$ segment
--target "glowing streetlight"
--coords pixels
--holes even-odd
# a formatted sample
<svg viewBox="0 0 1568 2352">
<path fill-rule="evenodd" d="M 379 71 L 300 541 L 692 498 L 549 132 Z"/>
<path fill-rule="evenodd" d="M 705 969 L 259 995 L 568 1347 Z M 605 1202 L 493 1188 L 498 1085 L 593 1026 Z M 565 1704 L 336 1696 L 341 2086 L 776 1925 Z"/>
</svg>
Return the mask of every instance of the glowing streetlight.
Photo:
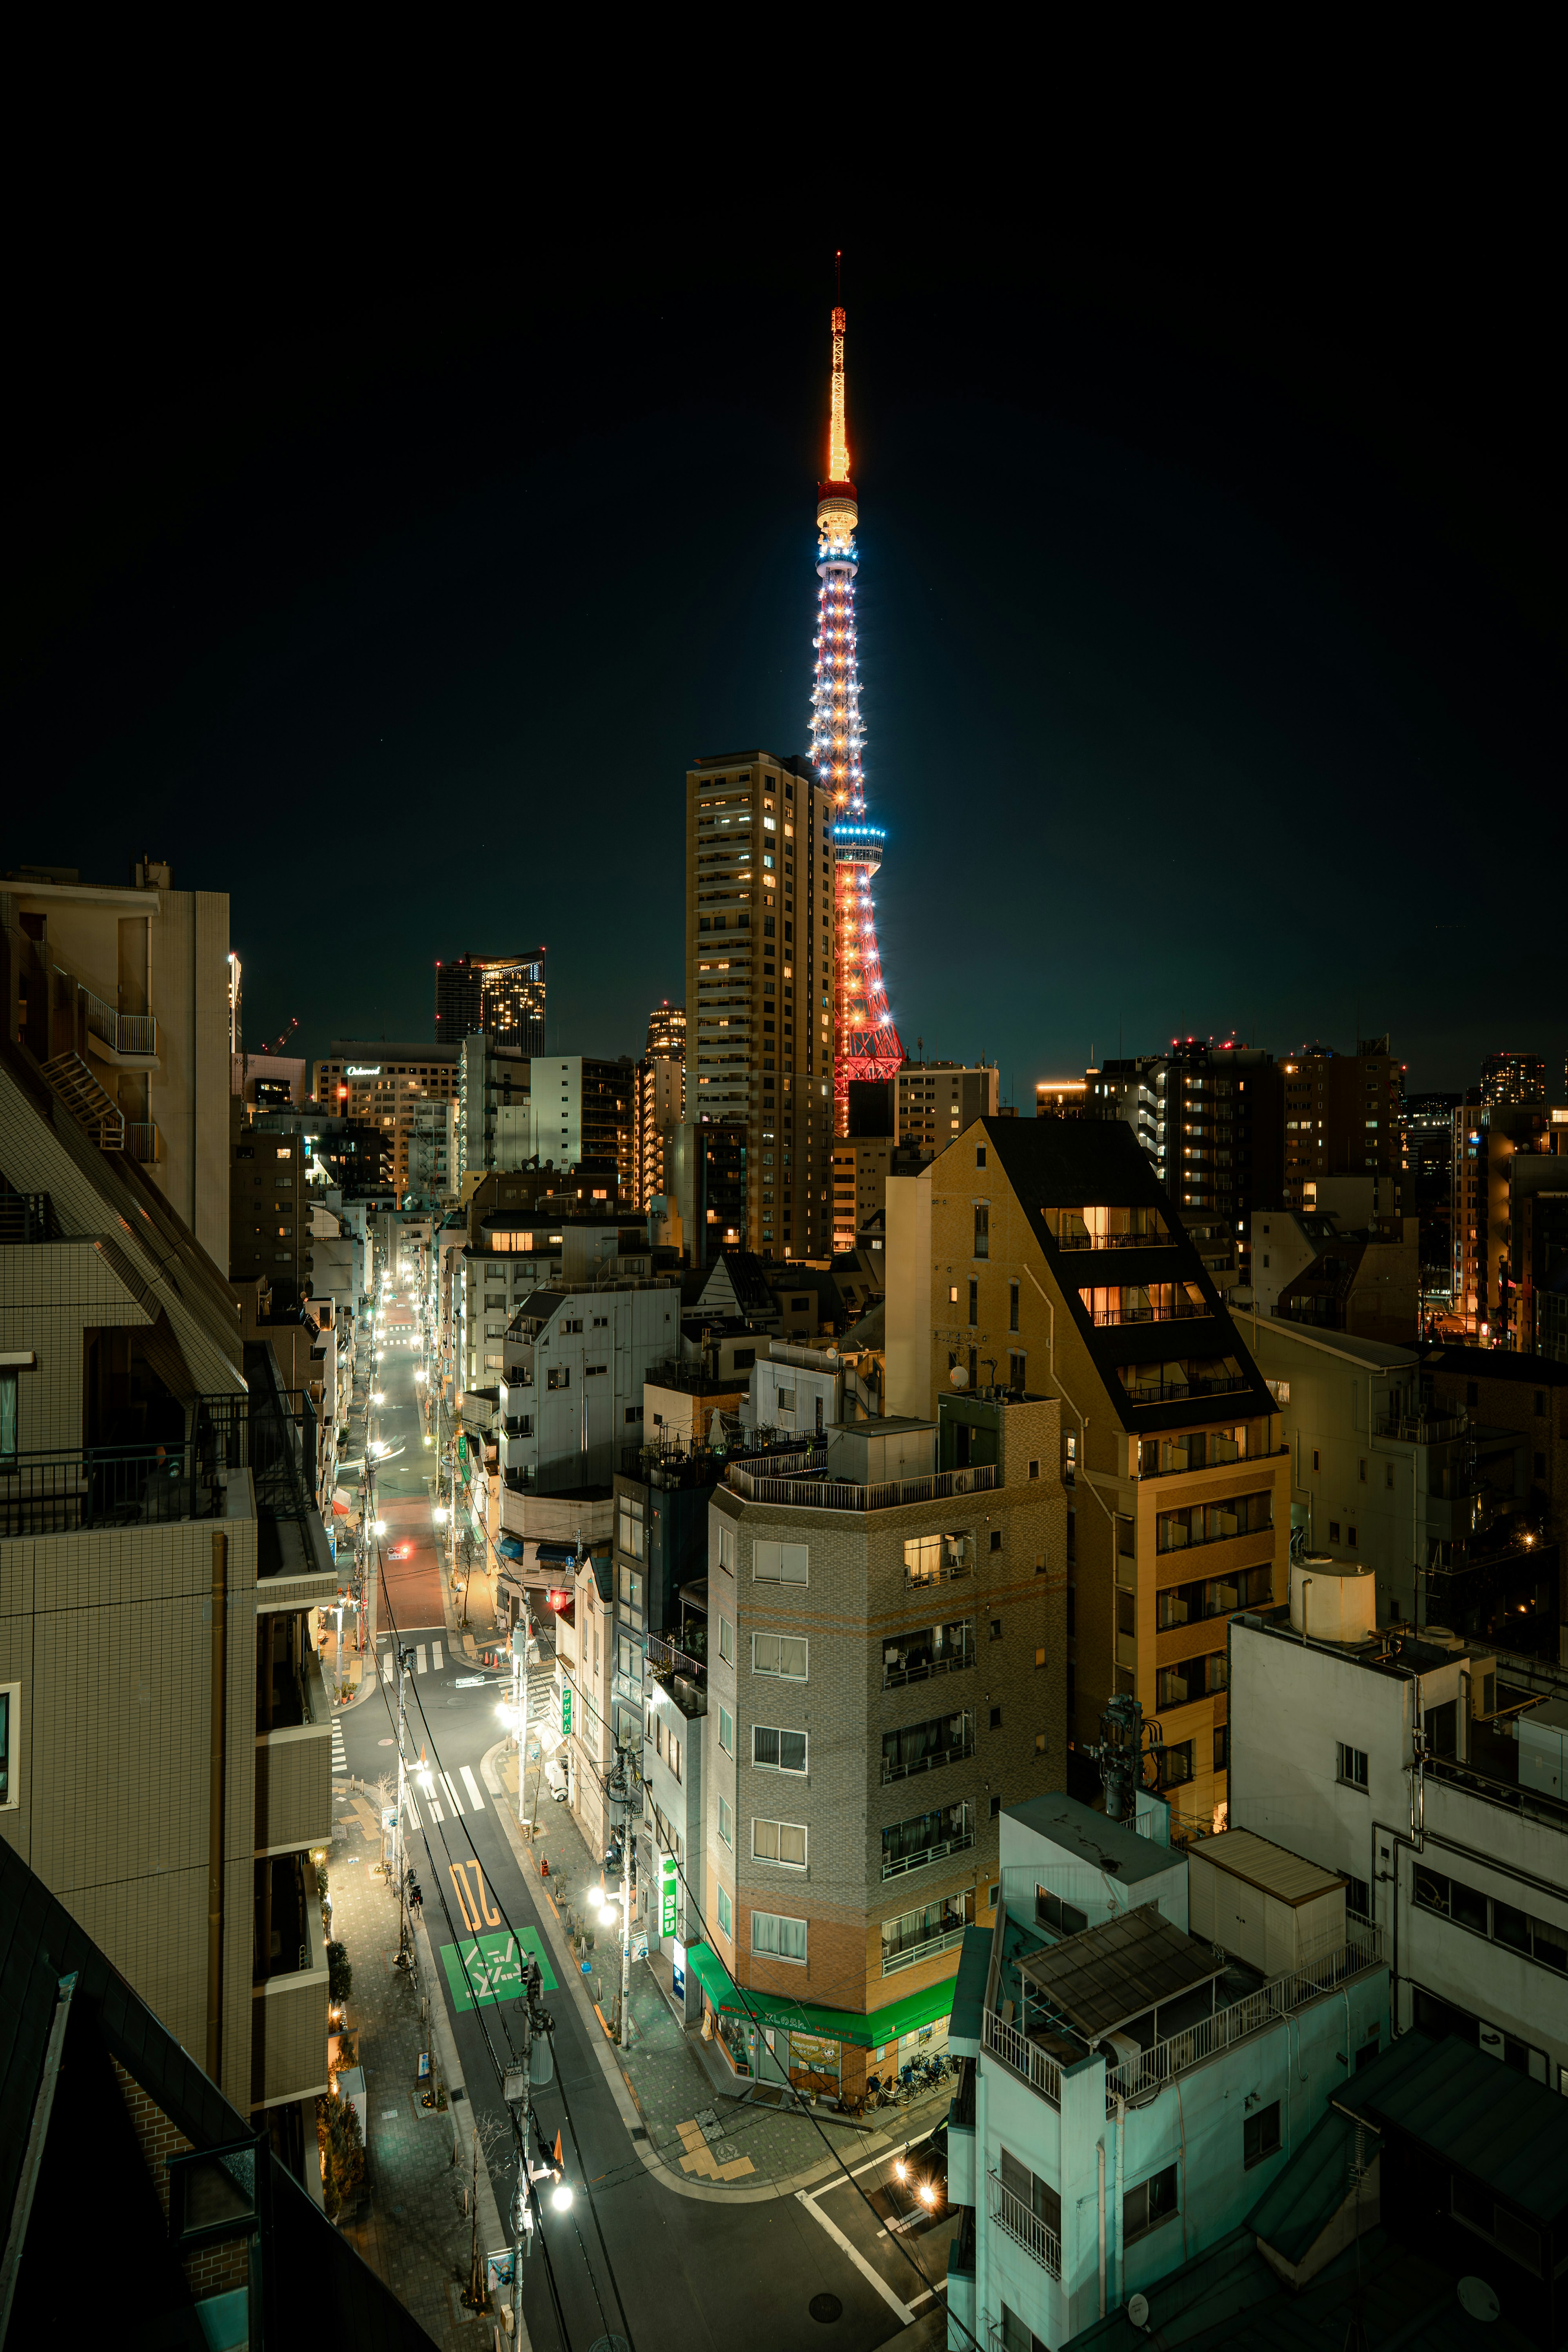
<svg viewBox="0 0 1568 2352">
<path fill-rule="evenodd" d="M 574 2193 L 569 2184 L 563 2179 L 556 2184 L 551 2194 L 551 2204 L 555 2210 L 563 2212 L 571 2209 L 574 2200 Z"/>
<path fill-rule="evenodd" d="M 374 1524 L 374 1532 L 378 1537 L 385 1536 L 386 1531 L 386 1521 L 378 1518 Z"/>
</svg>

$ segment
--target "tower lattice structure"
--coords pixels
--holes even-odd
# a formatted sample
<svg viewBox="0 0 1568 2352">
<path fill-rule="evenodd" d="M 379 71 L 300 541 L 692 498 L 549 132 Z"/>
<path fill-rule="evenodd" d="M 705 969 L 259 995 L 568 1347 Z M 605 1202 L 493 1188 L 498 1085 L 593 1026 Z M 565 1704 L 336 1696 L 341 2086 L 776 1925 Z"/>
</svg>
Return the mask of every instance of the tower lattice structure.
<svg viewBox="0 0 1568 2352">
<path fill-rule="evenodd" d="M 858 495 L 850 476 L 846 430 L 844 346 L 846 312 L 837 307 L 832 311 L 832 375 L 827 479 L 820 483 L 817 514 L 819 595 L 811 719 L 813 763 L 818 781 L 829 787 L 837 814 L 833 830 L 836 940 L 834 1025 L 835 1126 L 839 1134 L 847 1133 L 848 1089 L 851 1080 L 891 1080 L 906 1058 L 889 1010 L 877 940 L 870 885 L 881 864 L 886 834 L 867 819 L 855 608 Z"/>
</svg>

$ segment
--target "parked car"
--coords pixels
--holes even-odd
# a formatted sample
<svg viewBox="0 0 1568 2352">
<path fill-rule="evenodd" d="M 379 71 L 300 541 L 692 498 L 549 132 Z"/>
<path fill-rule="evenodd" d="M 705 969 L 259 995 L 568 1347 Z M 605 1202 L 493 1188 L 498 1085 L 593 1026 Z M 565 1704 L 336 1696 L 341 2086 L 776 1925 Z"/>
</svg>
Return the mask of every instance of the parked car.
<svg viewBox="0 0 1568 2352">
<path fill-rule="evenodd" d="M 924 2141 L 904 2151 L 895 2162 L 895 2177 L 922 2208 L 934 2214 L 942 2212 L 946 2205 L 948 2166 L 948 2128 L 944 2123 Z"/>
</svg>

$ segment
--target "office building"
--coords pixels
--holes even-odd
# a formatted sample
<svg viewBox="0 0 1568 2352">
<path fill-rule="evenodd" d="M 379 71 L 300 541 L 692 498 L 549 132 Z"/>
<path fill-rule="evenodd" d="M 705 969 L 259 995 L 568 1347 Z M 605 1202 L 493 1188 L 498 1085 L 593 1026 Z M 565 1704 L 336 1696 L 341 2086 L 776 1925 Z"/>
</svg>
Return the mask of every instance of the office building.
<svg viewBox="0 0 1568 2352">
<path fill-rule="evenodd" d="M 478 1031 L 488 1032 L 495 1045 L 527 1057 L 543 1053 L 545 1045 L 545 951 L 542 947 L 517 957 L 464 954 L 436 964 L 436 1034 L 442 1045 L 453 1045 Z"/>
<path fill-rule="evenodd" d="M 26 868 L 0 880 L 0 940 L 3 943 L 5 1035 L 21 1041 L 108 1150 L 129 1153 L 220 1268 L 228 1248 L 230 972 L 227 894 L 174 890 L 168 864 L 138 859 L 128 886 L 84 884 L 72 867 Z"/>
<path fill-rule="evenodd" d="M 1375 1927 L 1392 1960 L 1394 2029 L 1458 2038 L 1554 2089 L 1568 2093 L 1568 1797 L 1562 1772 L 1568 1717 L 1568 1674 L 1464 1640 L 1443 1627 L 1424 1634 L 1376 1623 L 1371 1576 L 1349 1563 L 1307 1559 L 1291 1564 L 1289 1606 L 1243 1612 L 1232 1623 L 1233 1821 L 1344 1876 L 1349 1910 Z"/>
<path fill-rule="evenodd" d="M 889 1183 L 886 1335 L 889 1410 L 924 1416 L 956 1381 L 970 1392 L 1037 1393 L 1061 1399 L 1061 1471 L 1068 1492 L 1069 1711 L 1073 1738 L 1087 1744 L 1112 1696 L 1134 1697 L 1163 1727 L 1157 1773 L 1184 1829 L 1210 1829 L 1226 1804 L 1226 1619 L 1234 1608 L 1281 1591 L 1289 1533 L 1291 1474 L 1274 1402 L 1175 1208 L 1122 1121 L 978 1121 L 916 1178 Z"/>
<path fill-rule="evenodd" d="M 884 1215 L 887 1181 L 900 1150 L 890 1138 L 850 1135 L 835 1139 L 831 1152 L 833 1223 L 831 1244 L 835 1255 L 855 1250 L 858 1235 Z"/>
<path fill-rule="evenodd" d="M 1342 1055 L 1315 1044 L 1282 1060 L 1284 1136 L 1283 1206 L 1310 1209 L 1316 1205 L 1316 1180 L 1325 1176 L 1375 1174 L 1398 1178 L 1402 1171 L 1404 1123 L 1403 1073 L 1384 1037 L 1359 1042 L 1354 1055 Z"/>
<path fill-rule="evenodd" d="M 312 1229 L 309 1173 L 313 1161 L 300 1135 L 239 1125 L 237 1120 L 232 1144 L 228 1274 L 232 1282 L 259 1280 L 268 1286 L 280 1312 L 297 1309 L 304 1295 Z"/>
<path fill-rule="evenodd" d="M 667 1827 L 647 1823 L 640 1878 L 655 1885 L 671 1824 L 679 1835 L 689 1887 L 678 1893 L 675 1938 L 655 1913 L 647 1925 L 655 1958 L 684 1930 L 691 2022 L 704 2015 L 738 2081 L 779 2080 L 853 2095 L 870 2071 L 894 2072 L 903 2037 L 943 2038 L 957 1947 L 967 1921 L 990 1917 L 997 1876 L 997 1817 L 1004 1803 L 1062 1782 L 1066 1769 L 1063 1678 L 1065 1517 L 1054 1402 L 946 1398 L 935 1420 L 840 1419 L 830 1411 L 808 1459 L 733 1456 L 709 1496 L 704 1660 L 689 1633 L 684 1657 L 650 1649 L 643 1756 Z M 704 1792 L 700 1837 L 679 1795 L 695 1771 Z"/>
<path fill-rule="evenodd" d="M 236 2108 L 267 2130 L 300 2179 L 327 2075 L 328 1964 L 310 1849 L 331 1839 L 331 1717 L 310 1631 L 314 1610 L 338 1589 L 315 1485 L 322 1447 L 313 1401 L 286 1393 L 266 1339 L 247 1345 L 231 1288 L 143 1164 L 100 1146 L 96 1118 L 10 1039 L 0 1044 L 0 1421 L 9 1441 L 0 1472 L 1 1832 Z M 218 1105 L 228 1112 L 225 1041 L 219 1030 L 212 1061 Z"/>
<path fill-rule="evenodd" d="M 686 1116 L 686 1019 L 684 1008 L 665 1003 L 650 1016 L 646 1053 L 637 1066 L 634 1100 L 633 1202 L 646 1212 L 656 1200 L 668 1198 L 672 1179 L 669 1164 L 671 1135 Z"/>
<path fill-rule="evenodd" d="M 1504 1049 L 1483 1057 L 1479 1095 L 1481 1105 L 1488 1108 L 1540 1104 L 1546 1097 L 1546 1065 L 1544 1056 Z"/>
<path fill-rule="evenodd" d="M 746 1244 L 767 1257 L 826 1255 L 829 1244 L 829 1148 L 834 1129 L 833 794 L 812 782 L 810 761 L 756 751 L 700 760 L 687 776 L 687 1009 L 689 1028 L 686 1109 L 689 1121 L 740 1120 L 746 1126 Z"/>
<path fill-rule="evenodd" d="M 946 2274 L 950 2331 L 1000 2351 L 1068 2344 L 1110 2311 L 1128 2345 L 1142 2340 L 1124 2310 L 1173 2270 L 1226 2242 L 1321 2126 L 1348 2080 L 1390 2047 L 1388 1963 L 1375 1930 L 1347 1912 L 1345 1879 L 1265 1836 L 1233 1831 L 1174 1853 L 1142 1805 L 1137 1827 L 1058 1796 L 1007 1805 L 1000 1822 L 1002 1897 L 993 1919 L 966 1930 L 948 2043 L 964 2063 L 948 2127 L 948 2202 L 960 2210 Z"/>
<path fill-rule="evenodd" d="M 306 1065 L 305 1058 L 239 1052 L 231 1055 L 231 1092 L 244 1103 L 247 1118 L 259 1110 L 302 1109 L 306 1101 Z"/>
<path fill-rule="evenodd" d="M 942 1150 L 952 1137 L 978 1118 L 996 1116 L 999 1109 L 999 1072 L 996 1066 L 982 1063 L 978 1066 L 942 1061 L 907 1061 L 894 1078 L 895 1136 L 899 1144 L 932 1152 Z"/>
<path fill-rule="evenodd" d="M 555 1234 L 557 1256 L 567 1235 L 585 1251 L 582 1276 L 550 1275 L 520 1297 L 516 1282 L 498 1349 L 486 1330 L 486 1355 L 499 1354 L 500 1458 L 509 1496 L 548 1495 L 609 1487 L 625 1447 L 638 1445 L 643 1434 L 645 1381 L 653 1368 L 673 1357 L 679 1346 L 679 1275 L 653 1275 L 639 1228 L 624 1232 L 579 1219 Z M 494 1249 L 500 1220 L 487 1220 L 486 1236 Z M 501 1294 L 498 1287 L 485 1294 L 486 1313 L 495 1321 L 489 1301 Z M 486 1284 L 496 1278 L 494 1267 L 484 1268 Z"/>
<path fill-rule="evenodd" d="M 1037 1081 L 1035 1091 L 1036 1117 L 1078 1118 L 1090 1114 L 1090 1086 L 1097 1073 L 1092 1071 L 1083 1078 L 1047 1078 Z"/>
<path fill-rule="evenodd" d="M 740 1118 L 685 1122 L 673 1131 L 667 1151 L 667 1180 L 679 1221 L 676 1238 L 694 1271 L 704 1269 L 727 1253 L 752 1249 L 748 1228 L 754 1192 L 750 1174 L 750 1121 Z"/>
<path fill-rule="evenodd" d="M 409 1160 L 416 1109 L 422 1104 L 457 1100 L 458 1045 L 377 1041 L 333 1040 L 328 1055 L 314 1064 L 314 1097 L 318 1108 L 376 1128 L 386 1140 L 389 1175 L 399 1198 L 410 1190 Z"/>
<path fill-rule="evenodd" d="M 579 1055 L 532 1058 L 529 1070 L 531 1156 L 562 1170 L 590 1161 L 614 1170 L 618 1194 L 629 1202 L 635 1194 L 634 1157 L 636 1129 L 636 1068 L 629 1056 L 608 1059 Z"/>
</svg>

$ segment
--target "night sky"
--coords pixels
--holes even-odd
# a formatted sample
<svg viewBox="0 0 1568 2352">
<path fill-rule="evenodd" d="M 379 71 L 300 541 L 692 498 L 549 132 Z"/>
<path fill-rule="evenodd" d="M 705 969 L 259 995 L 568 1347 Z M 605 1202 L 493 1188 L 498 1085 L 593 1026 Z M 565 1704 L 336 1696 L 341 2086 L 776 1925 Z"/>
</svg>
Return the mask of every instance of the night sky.
<svg viewBox="0 0 1568 2352">
<path fill-rule="evenodd" d="M 824 466 L 833 246 L 845 247 L 851 459 L 861 499 L 860 645 L 871 813 L 890 834 L 877 908 L 892 1011 L 909 1053 L 1000 1059 L 1005 1096 L 1029 1108 L 1035 1079 L 1192 1033 L 1289 1047 L 1389 1031 L 1414 1089 L 1464 1086 L 1496 1045 L 1544 1052 L 1559 1099 L 1568 1036 L 1564 900 L 1561 378 L 1544 278 L 1516 186 L 1478 213 L 1458 184 L 1443 198 L 1369 219 L 1352 202 L 1268 220 L 1239 202 L 1211 236 L 1177 213 L 1077 236 L 857 204 L 607 234 L 523 251 L 249 223 L 216 264 L 210 225 L 138 242 L 110 223 L 62 274 L 41 249 L 17 288 L 16 506 L 5 631 L 7 792 L 0 861 L 78 862 L 88 879 L 121 879 L 137 853 L 170 857 L 177 885 L 229 890 L 252 1049 L 300 1019 L 295 1049 L 319 1054 L 331 1035 L 430 1036 L 437 956 L 548 945 L 551 1050 L 638 1053 L 649 1006 L 683 990 L 682 772 L 694 754 L 805 744 L 817 477 Z"/>
</svg>

